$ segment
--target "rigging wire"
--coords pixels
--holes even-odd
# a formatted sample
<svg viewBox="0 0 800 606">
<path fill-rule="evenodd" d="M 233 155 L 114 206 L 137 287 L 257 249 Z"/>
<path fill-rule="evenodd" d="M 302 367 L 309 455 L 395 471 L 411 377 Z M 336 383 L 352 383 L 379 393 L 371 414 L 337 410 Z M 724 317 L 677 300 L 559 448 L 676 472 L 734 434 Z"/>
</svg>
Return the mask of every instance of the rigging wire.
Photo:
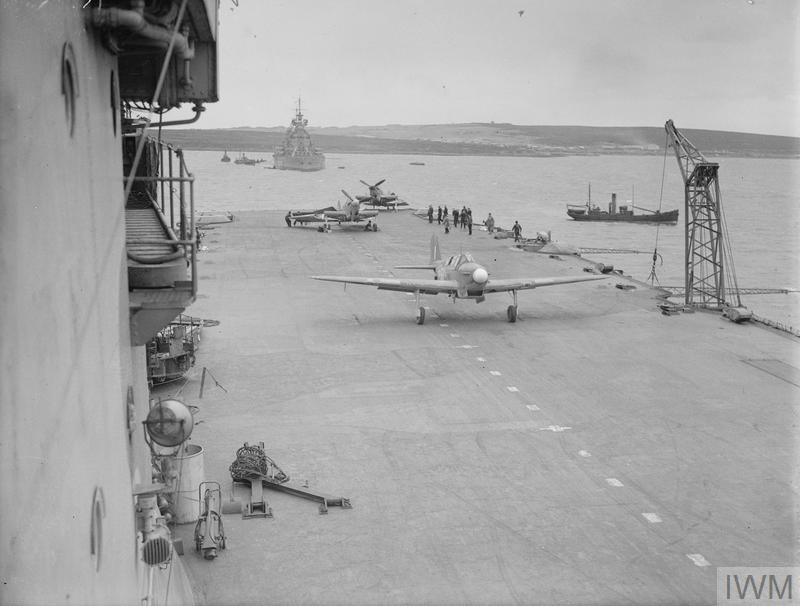
<svg viewBox="0 0 800 606">
<path fill-rule="evenodd" d="M 723 207 L 719 198 L 717 201 L 719 218 L 723 239 L 722 250 L 725 284 L 730 284 L 730 287 L 725 289 L 722 293 L 723 303 L 727 302 L 724 299 L 726 292 L 731 292 L 735 299 L 736 307 L 742 306 L 733 258 L 732 247 L 726 219 L 725 219 Z"/>
<path fill-rule="evenodd" d="M 650 281 L 651 286 L 657 283 L 660 287 L 660 282 L 656 274 L 656 265 L 659 259 L 661 259 L 661 265 L 663 265 L 663 259 L 658 252 L 658 243 L 660 232 L 660 222 L 656 227 L 656 233 L 654 249 L 652 259 L 652 264 L 650 273 L 647 279 Z M 662 173 L 658 211 L 660 212 L 662 207 L 665 178 L 667 154 L 669 146 L 668 135 L 665 134 L 665 139 L 664 154 L 662 166 Z"/>
<path fill-rule="evenodd" d="M 175 22 L 175 24 L 165 55 L 163 59 L 162 66 L 152 99 L 149 105 L 149 111 L 153 113 L 162 89 L 172 55 L 172 53 L 179 30 L 181 26 L 188 2 L 188 0 L 182 0 Z M 140 135 L 140 139 L 137 145 L 129 178 L 126 184 L 124 198 L 127 201 L 134 183 L 133 177 L 136 173 L 145 143 L 147 131 L 149 130 L 151 123 L 151 119 L 145 119 L 144 126 Z"/>
</svg>

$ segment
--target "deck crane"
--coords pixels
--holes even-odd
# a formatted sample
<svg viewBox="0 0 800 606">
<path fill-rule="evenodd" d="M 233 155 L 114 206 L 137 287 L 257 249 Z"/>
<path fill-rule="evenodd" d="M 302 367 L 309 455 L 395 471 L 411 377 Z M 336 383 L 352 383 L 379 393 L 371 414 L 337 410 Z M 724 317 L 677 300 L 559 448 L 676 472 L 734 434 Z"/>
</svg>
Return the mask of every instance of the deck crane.
<svg viewBox="0 0 800 606">
<path fill-rule="evenodd" d="M 718 175 L 719 164 L 707 161 L 700 151 L 678 131 L 671 119 L 664 124 L 669 143 L 673 147 L 685 186 L 685 305 L 723 311 L 724 315 L 736 322 L 750 319 L 752 314 L 742 305 L 736 280 L 729 240 L 722 211 Z"/>
</svg>

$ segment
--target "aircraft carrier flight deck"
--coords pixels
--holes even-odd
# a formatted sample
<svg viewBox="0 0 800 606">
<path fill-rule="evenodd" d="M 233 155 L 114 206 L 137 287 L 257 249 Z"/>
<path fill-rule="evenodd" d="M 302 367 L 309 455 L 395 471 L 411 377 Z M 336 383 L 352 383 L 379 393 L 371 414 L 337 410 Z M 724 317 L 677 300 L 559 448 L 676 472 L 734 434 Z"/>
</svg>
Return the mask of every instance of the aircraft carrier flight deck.
<svg viewBox="0 0 800 606">
<path fill-rule="evenodd" d="M 454 301 L 443 295 L 421 297 L 427 313 L 424 326 L 415 324 L 415 295 L 311 280 L 312 275 L 432 278 L 431 272 L 394 267 L 428 262 L 431 234 L 437 233 L 443 256 L 467 250 L 496 278 L 581 275 L 595 264 L 585 258 L 528 253 L 483 231 L 443 230 L 406 212 L 381 212 L 378 232 L 332 228 L 330 232 L 286 226 L 281 212 L 245 212 L 206 231 L 198 266 L 204 288 L 189 313 L 220 323 L 205 330 L 195 366 L 181 392 L 199 406 L 192 442 L 204 448 L 206 479 L 221 482 L 224 498 L 249 499 L 241 484 L 233 487 L 229 467 L 241 445 L 263 443 L 265 451 L 296 484 L 348 499 L 353 508 L 332 507 L 322 516 L 312 501 L 265 489 L 272 518 L 224 517 L 228 547 L 211 563 L 194 553 L 191 524 L 177 527 L 187 547 L 183 559 L 201 601 L 210 604 L 715 604 L 717 566 L 790 566 L 796 561 L 798 360 L 800 339 L 753 323 L 735 324 L 712 312 L 663 314 L 657 291 L 617 274 L 606 280 L 519 291 L 517 322 L 506 321 L 507 294 L 487 295 L 485 302 Z"/>
</svg>

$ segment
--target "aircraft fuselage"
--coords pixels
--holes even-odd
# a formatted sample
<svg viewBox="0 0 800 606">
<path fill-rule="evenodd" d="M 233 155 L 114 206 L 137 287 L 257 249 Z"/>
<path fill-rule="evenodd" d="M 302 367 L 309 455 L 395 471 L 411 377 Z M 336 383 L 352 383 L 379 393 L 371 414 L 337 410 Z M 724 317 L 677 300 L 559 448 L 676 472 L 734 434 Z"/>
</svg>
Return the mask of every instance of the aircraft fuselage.
<svg viewBox="0 0 800 606">
<path fill-rule="evenodd" d="M 455 280 L 458 284 L 458 290 L 452 294 L 452 298 L 474 299 L 478 303 L 485 301 L 484 290 L 489 276 L 488 272 L 484 267 L 473 260 L 469 254 L 454 255 L 445 263 L 440 264 L 435 268 L 436 279 L 443 280 Z"/>
</svg>

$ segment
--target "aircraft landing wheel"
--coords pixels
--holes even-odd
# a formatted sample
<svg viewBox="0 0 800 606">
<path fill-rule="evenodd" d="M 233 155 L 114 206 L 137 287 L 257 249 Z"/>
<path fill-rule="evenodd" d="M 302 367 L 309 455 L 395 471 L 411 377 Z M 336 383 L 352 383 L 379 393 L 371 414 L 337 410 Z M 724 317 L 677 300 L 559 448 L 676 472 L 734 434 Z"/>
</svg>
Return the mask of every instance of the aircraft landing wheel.
<svg viewBox="0 0 800 606">
<path fill-rule="evenodd" d="M 424 324 L 425 316 L 425 308 L 421 306 L 418 310 L 416 321 L 418 325 L 422 325 Z"/>
<path fill-rule="evenodd" d="M 517 307 L 513 305 L 509 305 L 507 309 L 507 317 L 509 322 L 512 323 L 516 322 L 517 316 Z"/>
<path fill-rule="evenodd" d="M 378 227 L 376 223 L 373 223 L 372 227 L 372 231 L 375 232 L 379 231 L 378 230 Z"/>
</svg>

